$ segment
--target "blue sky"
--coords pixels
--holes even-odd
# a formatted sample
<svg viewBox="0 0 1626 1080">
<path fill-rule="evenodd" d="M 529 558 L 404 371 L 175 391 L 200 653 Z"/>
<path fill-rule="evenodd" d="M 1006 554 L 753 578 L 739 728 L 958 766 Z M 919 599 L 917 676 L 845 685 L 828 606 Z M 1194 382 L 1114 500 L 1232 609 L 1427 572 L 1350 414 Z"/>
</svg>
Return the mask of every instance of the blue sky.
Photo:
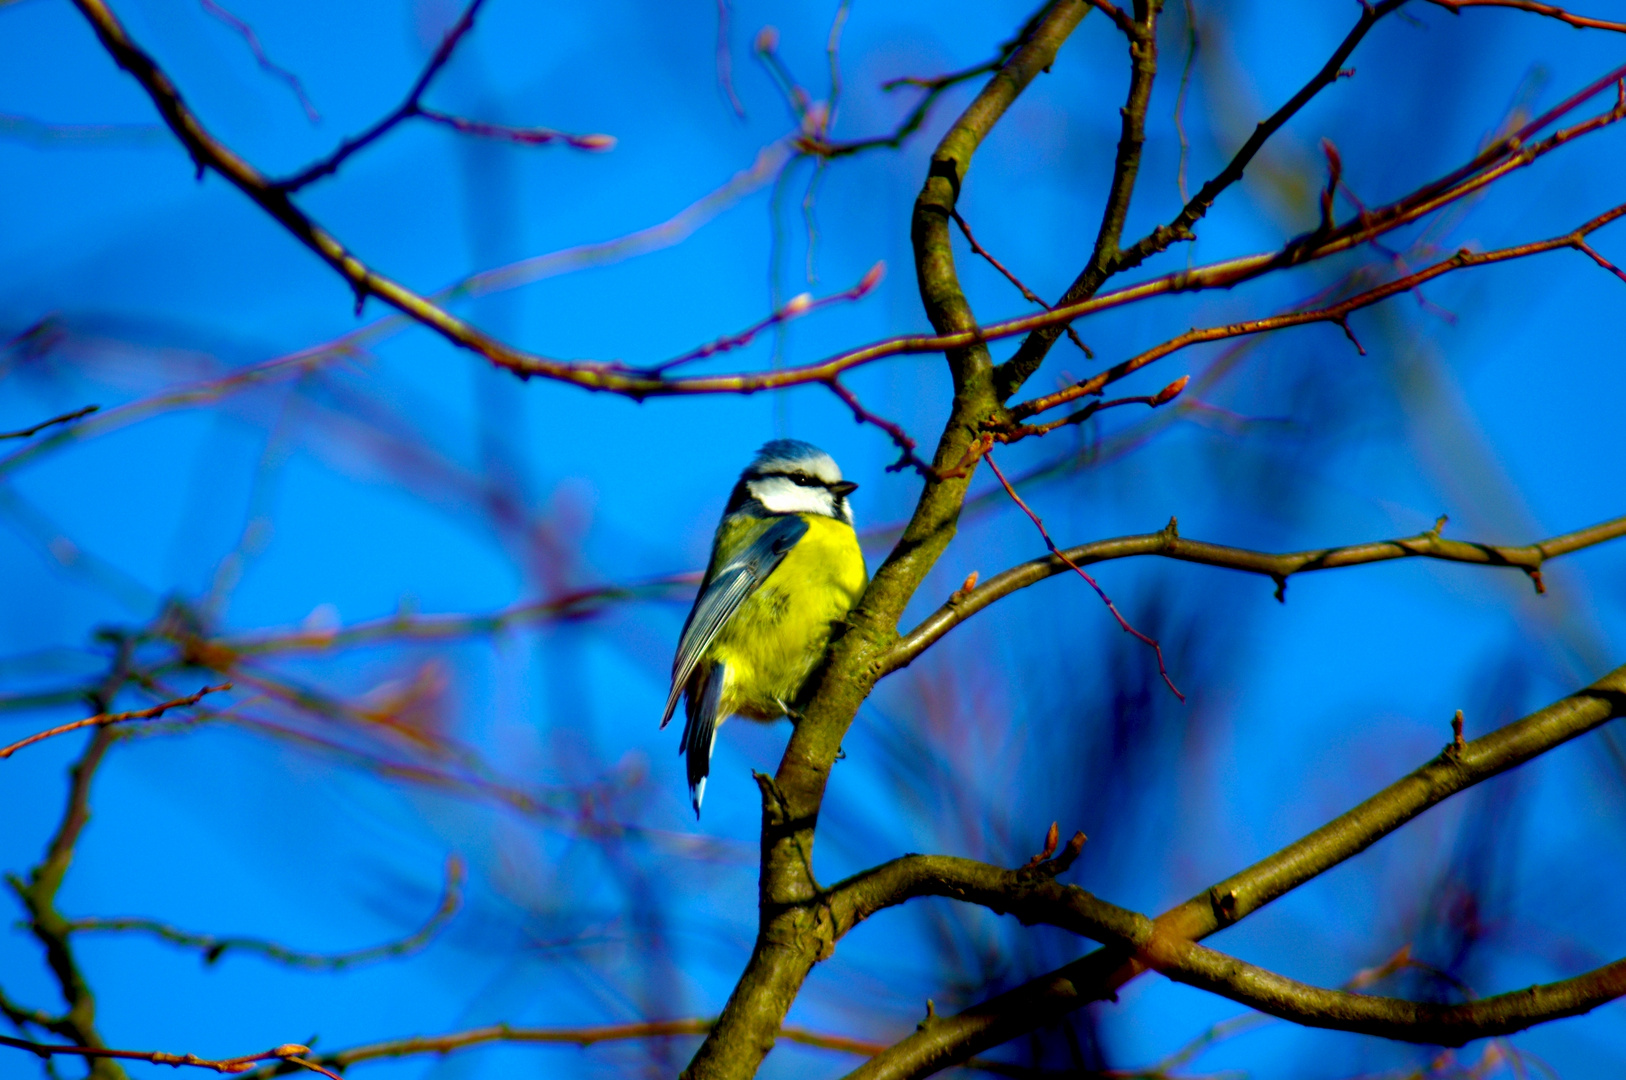
<svg viewBox="0 0 1626 1080">
<path fill-rule="evenodd" d="M 466 910 L 421 956 L 337 975 L 296 972 L 232 954 L 214 966 L 149 939 L 87 936 L 81 946 L 111 1044 L 228 1056 L 320 1034 L 322 1048 L 503 1021 L 557 1026 L 715 1013 L 750 949 L 757 801 L 748 770 L 773 768 L 785 730 L 730 724 L 700 824 L 688 814 L 674 732 L 654 729 L 686 597 L 670 592 L 581 619 L 446 645 L 334 651 L 278 662 L 283 676 L 362 703 L 428 678 L 439 723 L 493 775 L 557 808 L 561 789 L 593 786 L 638 838 L 601 845 L 561 818 L 377 775 L 350 756 L 223 721 L 120 744 L 97 782 L 94 821 L 60 902 L 70 915 L 145 915 L 188 928 L 337 951 L 404 936 L 433 909 L 448 852 L 471 865 Z M 1206 567 L 1145 561 L 1101 565 L 1097 576 L 1131 618 L 1161 634 L 1189 706 L 1175 706 L 1081 582 L 1058 577 L 981 614 L 865 705 L 832 783 L 818 858 L 825 881 L 910 849 L 1025 860 L 1053 819 L 1092 837 L 1072 880 L 1125 906 L 1160 910 L 1280 847 L 1438 752 L 1460 707 L 1472 736 L 1564 694 L 1618 664 L 1626 638 L 1626 549 L 1606 546 L 1555 562 L 1539 598 L 1520 574 L 1416 561 L 1299 577 L 1278 605 L 1267 582 Z M 0 472 L 0 693 L 76 687 L 106 666 L 94 629 L 148 624 L 169 596 L 197 604 L 219 586 L 218 633 L 354 624 L 398 612 L 479 613 L 574 589 L 696 569 L 735 474 L 763 439 L 789 434 L 827 447 L 854 480 L 861 528 L 898 523 L 919 489 L 884 437 L 817 386 L 771 396 L 632 402 L 500 374 L 421 329 L 399 329 L 301 376 L 85 433 Z M 924 328 L 908 246 L 909 211 L 934 140 L 973 91 L 950 92 L 914 141 L 825 169 L 804 217 L 813 163 L 793 163 L 781 184 L 733 179 L 793 127 L 750 42 L 773 24 L 786 65 L 816 98 L 828 95 L 825 44 L 835 7 L 736 3 L 729 38 L 742 119 L 718 89 L 713 6 L 490 4 L 429 96 L 437 107 L 492 122 L 614 135 L 607 154 L 480 143 L 426 123 L 404 125 L 300 201 L 369 264 L 424 292 L 486 269 L 652 229 L 721 189 L 723 206 L 636 255 L 461 303 L 459 312 L 523 347 L 561 357 L 652 363 L 757 322 L 780 296 L 843 291 L 883 259 L 888 275 L 869 298 L 821 310 L 710 366 L 761 369 Z M 1622 284 L 1575 251 L 1450 276 L 1351 320 L 1366 356 L 1329 325 L 1175 354 L 1123 386 L 1138 395 L 1192 373 L 1203 394 L 1151 420 L 1120 409 L 1093 427 L 1000 451 L 1010 473 L 1073 456 L 1075 465 L 1023 490 L 1063 543 L 1179 525 L 1189 537 L 1282 551 L 1417 533 L 1449 514 L 1448 536 L 1521 544 L 1621 514 Z M 385 317 L 376 301 L 357 319 L 344 283 L 216 175 L 199 181 L 141 93 L 61 0 L 12 0 L 0 21 L 0 338 L 51 318 L 52 348 L 11 347 L 0 361 L 0 430 L 95 402 L 105 411 L 309 348 Z M 1334 985 L 1407 945 L 1487 994 L 1560 977 L 1626 953 L 1610 900 L 1624 884 L 1626 779 L 1597 734 L 1445 806 L 1212 943 L 1291 976 Z M 1184 247 L 1139 274 L 1269 249 L 1313 225 L 1323 137 L 1337 144 L 1351 191 L 1379 205 L 1464 162 L 1513 115 L 1546 109 L 1621 62 L 1621 39 L 1518 13 L 1413 6 L 1372 33 L 1344 78 L 1304 111 Z M 203 6 L 127 0 L 114 8 L 217 136 L 269 173 L 292 171 L 396 105 L 456 9 L 436 1 L 343 6 L 235 0 L 274 60 L 300 77 L 320 122 Z M 1092 14 L 981 149 L 959 204 L 980 239 L 1042 296 L 1059 295 L 1087 256 L 1112 162 L 1126 57 L 1108 20 Z M 1080 954 L 1081 943 L 933 902 L 878 917 L 814 974 L 791 1022 L 888 1042 L 911 1031 L 927 997 L 956 1008 Z M 1355 19 L 1355 5 L 1197 2 L 1202 34 L 1186 116 L 1193 187 L 1314 70 Z M 982 62 L 1029 14 L 1019 3 L 909 6 L 860 0 L 842 34 L 841 138 L 887 129 L 908 104 L 879 83 Z M 1552 237 L 1620 200 L 1626 143 L 1615 128 L 1570 145 L 1393 244 L 1412 257 Z M 1141 304 L 1078 324 L 1099 366 L 1187 329 L 1279 311 L 1386 257 L 1370 251 L 1240 289 Z M 1084 1042 L 1118 1068 L 1153 1063 L 1237 1007 L 1149 978 L 1081 1020 Z M 1219 1044 L 1197 1064 L 1265 1077 L 1350 1076 L 1425 1059 L 1417 1050 L 1275 1025 Z M 692 1042 L 649 1047 L 499 1048 L 365 1067 L 378 1076 L 675 1073 Z M 25 870 L 54 827 L 75 735 L 0 761 L 0 865 Z M 909 612 L 910 626 L 964 580 L 1039 554 L 1040 537 L 1006 501 L 983 499 Z M 1185 34 L 1169 11 L 1132 236 L 1178 209 L 1179 136 L 1172 119 Z M 866 404 L 931 445 L 948 401 L 941 357 L 878 364 L 849 379 Z M 1512 1040 L 1568 1076 L 1609 1076 L 1626 1064 L 1619 1005 Z M 34 944 L 0 935 L 0 983 L 14 999 L 56 1004 Z M 984 321 L 1028 311 L 1012 288 L 960 246 L 960 276 Z M 793 1046 L 775 1051 L 765 1076 L 841 1075 L 856 1058 Z M 0 712 L 5 740 L 82 714 L 62 705 Z M 1064 342 L 1030 385 L 1040 391 L 1096 368 Z M 1626 263 L 1626 225 L 1596 234 L 1603 254 Z M 0 1077 L 36 1075 L 33 1059 L 0 1056 Z M 1060 1062 L 1059 1041 L 1010 1050 Z M 1464 953 L 1464 896 L 1478 913 Z"/>
</svg>

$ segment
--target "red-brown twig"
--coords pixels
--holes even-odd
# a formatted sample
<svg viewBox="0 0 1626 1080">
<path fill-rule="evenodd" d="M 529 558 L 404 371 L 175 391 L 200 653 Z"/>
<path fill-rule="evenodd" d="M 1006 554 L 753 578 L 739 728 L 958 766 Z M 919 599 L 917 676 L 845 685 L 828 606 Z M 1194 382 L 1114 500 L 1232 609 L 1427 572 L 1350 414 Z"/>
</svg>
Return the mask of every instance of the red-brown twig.
<svg viewBox="0 0 1626 1080">
<path fill-rule="evenodd" d="M 1605 258 L 1589 245 L 1585 240 L 1581 238 L 1573 246 L 1593 259 L 1599 266 L 1613 274 L 1626 283 L 1626 272 Z"/>
<path fill-rule="evenodd" d="M 83 1046 L 42 1043 L 0 1035 L 0 1044 L 28 1051 L 44 1058 L 60 1055 L 142 1061 L 175 1067 L 188 1066 L 211 1070 L 223 1074 L 240 1074 L 248 1071 L 261 1062 L 275 1060 L 289 1062 L 335 1080 L 343 1080 L 332 1071 L 304 1058 L 311 1048 L 298 1044 L 285 1044 L 258 1054 L 226 1059 L 205 1059 L 193 1054 L 176 1054 L 160 1051 L 135 1051 Z"/>
<path fill-rule="evenodd" d="M 196 693 L 182 698 L 174 699 L 146 709 L 119 713 L 102 713 L 40 732 L 0 749 L 0 759 L 8 758 L 17 750 L 52 737 L 86 727 L 101 726 L 130 721 L 154 719 L 173 709 L 194 705 L 206 695 L 232 689 L 230 682 L 212 686 L 206 686 Z"/>
<path fill-rule="evenodd" d="M 614 148 L 617 140 L 612 136 L 601 134 L 577 135 L 543 127 L 516 127 L 472 120 L 419 106 L 414 114 L 429 121 L 447 126 L 461 133 L 533 146 L 561 142 L 575 149 L 591 151 L 607 151 Z"/>
<path fill-rule="evenodd" d="M 885 261 L 877 261 L 855 286 L 845 291 L 820 298 L 804 293 L 792 298 L 768 316 L 742 331 L 722 337 L 679 356 L 644 370 L 649 374 L 657 376 L 680 365 L 746 346 L 765 330 L 800 317 L 820 308 L 839 303 L 859 300 L 873 290 L 883 277 L 885 270 Z"/>
<path fill-rule="evenodd" d="M 274 962 L 307 970 L 344 970 L 388 959 L 395 959 L 415 954 L 429 944 L 461 907 L 466 870 L 463 860 L 455 853 L 446 860 L 444 890 L 436 909 L 420 928 L 407 937 L 385 944 L 334 954 L 312 953 L 291 949 L 271 941 L 245 937 L 223 937 L 189 932 L 154 920 L 135 918 L 87 918 L 70 920 L 67 928 L 73 932 L 149 933 L 177 946 L 201 950 L 205 964 L 213 965 L 228 951 L 257 953 Z"/>
<path fill-rule="evenodd" d="M 1575 15 L 1561 8 L 1532 0 L 1430 0 L 1428 1 L 1455 14 L 1460 14 L 1461 9 L 1471 7 L 1497 7 L 1514 9 L 1533 13 L 1556 19 L 1576 28 L 1600 29 L 1626 33 L 1626 23 L 1603 20 Z"/>
<path fill-rule="evenodd" d="M 27 438 L 46 428 L 61 424 L 69 423 L 95 412 L 101 407 L 97 405 L 90 405 L 40 422 L 26 428 L 8 432 L 0 432 L 0 439 L 14 439 Z"/>
<path fill-rule="evenodd" d="M 1194 344 L 1272 331 L 1289 327 L 1328 322 L 1339 325 L 1355 341 L 1347 322 L 1349 314 L 1401 293 L 1410 292 L 1427 281 L 1461 269 L 1493 264 L 1566 248 L 1586 251 L 1615 273 L 1621 272 L 1586 247 L 1585 236 L 1626 215 L 1626 204 L 1620 204 L 1564 235 L 1487 252 L 1458 251 L 1451 257 L 1327 307 L 1225 325 L 1188 331 L 1071 387 L 1026 402 L 1012 409 L 1016 419 L 1025 418 L 1077 399 L 1099 393 L 1102 388 L 1163 357 Z"/>
<path fill-rule="evenodd" d="M 1052 305 L 1046 302 L 1026 286 L 1006 267 L 995 257 L 977 242 L 969 226 L 957 209 L 951 209 L 950 214 L 961 230 L 973 252 L 981 256 L 1012 284 L 1017 288 L 1024 298 L 1047 311 L 1052 310 Z M 1093 352 L 1082 340 L 1070 323 L 1065 327 L 1065 331 L 1071 341 L 1090 359 L 1094 358 Z"/>
<path fill-rule="evenodd" d="M 1155 409 L 1173 400 L 1181 394 L 1189 382 L 1190 376 L 1185 374 L 1155 394 L 1135 396 L 1102 401 L 1097 400 L 1057 420 L 1039 425 L 1019 425 L 1007 430 L 996 432 L 994 437 L 1001 443 L 1009 444 L 1030 436 L 1043 436 L 1060 427 L 1079 424 L 1105 409 L 1134 404 L 1143 404 Z"/>
<path fill-rule="evenodd" d="M 264 49 L 256 33 L 250 25 L 227 10 L 214 0 L 199 0 L 204 10 L 229 27 L 242 37 L 262 69 L 285 83 L 292 91 L 311 123 L 320 122 L 321 116 L 307 95 L 301 81 L 295 74 L 272 61 Z"/>
<path fill-rule="evenodd" d="M 1122 629 L 1154 650 L 1160 674 L 1167 686 L 1183 704 L 1185 696 L 1174 684 L 1166 668 L 1160 643 L 1134 628 L 1127 620 L 1097 582 L 1056 545 L 1040 518 L 1021 498 L 1008 481 L 993 459 L 991 451 L 984 451 L 983 457 L 1008 495 L 1035 525 L 1052 554 L 1059 559 L 1088 583 L 1115 618 Z"/>
<path fill-rule="evenodd" d="M 883 430 L 900 450 L 899 460 L 885 467 L 887 472 L 894 472 L 911 467 L 924 478 L 936 476 L 935 470 L 915 453 L 917 442 L 905 432 L 901 426 L 877 415 L 865 408 L 857 397 L 835 377 L 824 383 L 853 411 L 856 422 L 860 424 L 869 423 Z"/>
</svg>

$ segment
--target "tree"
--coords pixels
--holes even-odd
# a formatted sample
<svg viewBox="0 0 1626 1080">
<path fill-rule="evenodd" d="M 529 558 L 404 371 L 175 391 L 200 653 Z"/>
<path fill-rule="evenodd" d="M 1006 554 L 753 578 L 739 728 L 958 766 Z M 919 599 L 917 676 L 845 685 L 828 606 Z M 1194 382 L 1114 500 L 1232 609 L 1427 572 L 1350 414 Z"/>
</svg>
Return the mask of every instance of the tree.
<svg viewBox="0 0 1626 1080">
<path fill-rule="evenodd" d="M 1613 919 L 1571 895 L 1567 926 L 1523 914 L 1509 846 L 1587 805 L 1619 810 L 1623 756 L 1605 725 L 1626 711 L 1626 667 L 1607 672 L 1619 605 L 1587 614 L 1585 580 L 1550 572 L 1626 533 L 1611 511 L 1621 269 L 1608 257 L 1626 99 L 1618 23 L 1523 0 L 1385 0 L 1336 11 L 1057 0 L 987 36 L 981 9 L 930 36 L 841 3 L 826 30 L 760 31 L 751 50 L 793 119 L 743 170 L 659 223 L 537 256 L 518 217 L 530 169 L 547 169 L 541 202 L 596 223 L 652 188 L 667 206 L 694 142 L 744 145 L 768 111 L 733 73 L 733 10 L 718 7 L 714 53 L 676 13 L 561 60 L 540 91 L 510 89 L 539 41 L 528 12 L 415 9 L 427 57 L 395 105 L 347 50 L 384 37 L 330 23 L 290 61 L 297 24 L 201 4 L 220 40 L 187 50 L 98 0 L 3 12 L 96 72 L 93 100 L 117 85 L 165 128 L 6 121 L 45 185 L 93 168 L 118 216 L 137 210 L 149 149 L 123 188 L 103 157 L 58 166 L 65 141 L 182 149 L 212 198 L 147 228 L 113 273 L 174 285 L 175 233 L 208 255 L 197 298 L 50 311 L 22 263 L 7 375 L 61 408 L 21 420 L 0 469 L 9 519 L 46 555 L 107 599 L 15 569 L 11 711 L 65 715 L 6 747 L 16 843 L 47 847 L 11 884 L 25 917 L 31 974 L 5 977 L 6 1046 L 115 1077 L 128 1059 L 268 1076 L 503 1042 L 618 1043 L 582 1067 L 753 1076 L 779 1039 L 864 1058 L 854 1077 L 924 1076 L 949 1066 L 1093 1076 L 1132 1054 L 1166 1077 L 1241 1028 L 1208 1025 L 1223 1001 L 1301 1026 L 1474 1052 L 1407 1057 L 1371 1041 L 1298 1042 L 1286 1024 L 1257 1063 L 1278 1068 L 1306 1052 L 1337 1076 L 1412 1060 L 1429 1076 L 1522 1069 L 1530 1046 L 1502 1037 L 1590 1011 L 1626 994 Z M 677 771 L 626 751 L 669 746 L 642 724 L 732 462 L 769 418 L 821 442 L 840 415 L 858 423 L 836 455 L 903 520 L 874 532 L 873 576 L 784 732 L 728 732 L 746 756 L 778 759 L 755 776 L 761 822 L 728 747 L 703 825 L 684 823 Z M 1463 423 L 1416 420 L 1452 391 L 1438 348 L 1514 363 L 1518 332 L 1559 354 L 1501 369 L 1480 411 L 1567 441 L 1559 500 L 1585 496 L 1590 516 L 1551 536 L 1459 538 L 1443 517 L 1407 536 L 1276 555 L 1280 538 L 1356 517 L 1323 509 L 1314 464 L 1350 465 L 1361 446 L 1440 454 L 1449 499 L 1474 526 L 1521 524 Z M 89 895 L 177 910 L 197 891 L 208 924 L 237 923 L 221 880 L 256 862 L 317 896 L 370 893 L 394 941 L 332 954 L 140 916 L 79 916 L 62 889 L 85 844 L 94 784 L 115 749 L 169 789 L 117 833 L 132 861 Z M 1341 652 L 1250 703 L 1345 714 L 1466 696 L 1453 721 L 1324 730 L 1307 743 L 1248 734 L 1233 703 L 1288 645 L 1260 614 L 1259 577 L 1285 605 L 1290 577 L 1402 559 L 1442 564 L 1441 577 L 1393 577 L 1383 614 L 1371 595 L 1315 593 L 1303 640 Z M 1361 861 L 1382 918 L 1342 909 L 1310 929 L 1279 920 L 1227 953 L 1202 942 L 1321 880 L 1373 845 L 1469 789 L 1490 792 L 1455 819 L 1449 860 L 1423 835 L 1386 869 Z M 180 1055 L 132 1048 L 225 1033 L 201 997 L 286 1025 L 315 1005 L 303 976 L 230 967 L 236 954 L 345 976 L 320 1021 L 358 1033 L 357 1000 L 391 1002 L 387 1039 Z M 243 49 L 311 117 L 337 96 L 379 118 L 312 158 L 317 132 L 260 131 L 208 72 Z M 187 791 L 195 821 L 257 786 L 240 768 L 301 788 L 274 820 L 160 858 L 165 799 Z M 487 980 L 459 1031 L 418 1037 L 386 973 L 435 942 L 430 980 Z M 110 1005 L 106 986 L 168 970 L 151 940 L 204 958 L 195 1004 Z M 1592 894 L 1619 886 L 1618 819 L 1545 844 Z M 767 197 L 774 229 L 743 254 L 672 246 L 753 193 Z M 403 283 L 447 272 L 447 220 L 427 160 L 460 163 L 471 273 L 434 292 Z M 1526 580 L 1518 633 L 1438 647 L 1453 619 L 1486 620 L 1486 577 Z M 468 525 L 498 561 L 361 481 L 323 503 L 308 463 L 376 480 Z M 415 602 L 347 624 L 324 596 L 438 590 L 475 614 L 421 614 Z M 392 818 L 416 847 L 458 848 L 435 887 L 385 866 Z M 1116 135 L 1052 192 L 1031 178 L 1065 168 L 1067 124 L 1111 122 Z M 169 426 L 137 443 L 114 433 L 185 409 L 229 417 L 250 442 Z M 565 958 L 529 982 L 548 1022 L 528 1023 L 504 990 L 526 949 Z M 614 523 L 590 529 L 581 488 L 539 496 L 537 475 L 557 462 L 593 483 Z M 1515 770 L 1573 742 L 1599 755 L 1538 792 Z M 666 80 L 693 82 L 696 55 L 707 63 L 708 126 L 687 132 Z M 918 315 L 873 258 L 902 236 L 903 183 Z M 1152 973 L 1208 995 L 1101 1005 Z M 370 321 L 329 339 L 285 318 L 313 297 L 324 330 L 348 307 Z M 1081 543 L 1172 499 L 1184 522 Z M 1430 491 L 1392 463 L 1359 463 L 1357 484 Z M 568 271 L 581 282 L 523 309 L 508 290 Z M 1539 1044 L 1563 1065 L 1624 1051 L 1595 1025 L 1601 1048 Z M 177 522 L 168 569 L 140 534 L 165 512 Z M 766 254 L 772 271 L 767 315 L 738 283 Z M 899 1012 L 921 985 L 943 987 L 911 1035 Z M 1227 833 L 1230 808 L 1269 836 L 1301 837 L 1264 847 Z M 1471 580 L 1463 617 L 1415 610 Z M 760 836 L 754 890 L 734 873 L 748 831 Z M 986 58 L 931 68 L 922 39 Z M 54 759 L 68 766 L 52 824 L 43 817 Z M 590 268 L 669 248 L 655 270 Z M 433 555 L 445 573 L 403 581 L 404 561 Z M 711 343 L 647 360 L 696 326 Z M 559 129 L 508 121 L 540 100 Z M 469 66 L 481 39 L 514 65 Z M 1331 925 L 1358 944 L 1312 955 Z M 448 373 L 471 359 L 482 368 L 465 393 Z M 1257 951 L 1292 963 L 1295 977 L 1242 958 Z M 93 386 L 123 399 L 97 412 L 82 400 Z M 402 144 L 389 176 L 358 172 Z M 1529 71 L 1510 107 L 1485 101 Z M 474 451 L 440 435 L 450 413 Z M 190 481 L 167 476 L 198 445 Z M 752 941 L 693 935 L 747 927 Z"/>
</svg>

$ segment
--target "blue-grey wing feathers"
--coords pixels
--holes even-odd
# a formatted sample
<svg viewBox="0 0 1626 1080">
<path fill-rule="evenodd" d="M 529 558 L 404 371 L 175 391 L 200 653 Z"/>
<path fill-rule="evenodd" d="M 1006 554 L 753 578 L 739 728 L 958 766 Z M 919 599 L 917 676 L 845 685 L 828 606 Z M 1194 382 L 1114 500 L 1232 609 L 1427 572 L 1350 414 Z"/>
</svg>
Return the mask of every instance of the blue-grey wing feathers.
<svg viewBox="0 0 1626 1080">
<path fill-rule="evenodd" d="M 777 518 L 757 537 L 720 568 L 699 594 L 681 636 L 673 666 L 672 683 L 661 721 L 662 729 L 670 722 L 678 700 L 706 649 L 748 596 L 758 588 L 808 530 L 808 524 L 795 514 Z"/>
<path fill-rule="evenodd" d="M 698 819 L 709 770 L 709 764 L 720 719 L 722 693 L 726 680 L 726 663 L 718 662 L 702 666 L 686 703 L 686 723 L 679 749 L 680 754 L 686 752 L 687 774 L 692 804 Z"/>
<path fill-rule="evenodd" d="M 663 729 L 670 720 L 679 697 L 687 691 L 686 722 L 678 752 L 686 754 L 688 781 L 692 803 L 698 818 L 706 784 L 717 728 L 723 719 L 723 694 L 727 680 L 727 663 L 703 661 L 704 654 L 744 601 L 760 586 L 810 528 L 799 516 L 787 515 L 776 518 L 753 540 L 720 568 L 701 590 L 682 633 L 673 666 L 673 680 L 661 722 Z"/>
</svg>

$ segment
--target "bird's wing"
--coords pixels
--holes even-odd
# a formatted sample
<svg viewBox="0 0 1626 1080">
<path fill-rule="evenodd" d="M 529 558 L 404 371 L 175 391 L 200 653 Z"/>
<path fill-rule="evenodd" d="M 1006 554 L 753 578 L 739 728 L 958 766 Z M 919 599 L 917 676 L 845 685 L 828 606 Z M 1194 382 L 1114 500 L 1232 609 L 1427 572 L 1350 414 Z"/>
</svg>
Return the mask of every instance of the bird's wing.
<svg viewBox="0 0 1626 1080">
<path fill-rule="evenodd" d="M 808 530 L 808 526 L 798 515 L 784 515 L 777 518 L 717 571 L 698 596 L 682 634 L 674 661 L 672 682 L 661 723 L 663 729 L 670 721 L 678 700 L 701 657 L 740 606 L 764 581 Z"/>
</svg>

